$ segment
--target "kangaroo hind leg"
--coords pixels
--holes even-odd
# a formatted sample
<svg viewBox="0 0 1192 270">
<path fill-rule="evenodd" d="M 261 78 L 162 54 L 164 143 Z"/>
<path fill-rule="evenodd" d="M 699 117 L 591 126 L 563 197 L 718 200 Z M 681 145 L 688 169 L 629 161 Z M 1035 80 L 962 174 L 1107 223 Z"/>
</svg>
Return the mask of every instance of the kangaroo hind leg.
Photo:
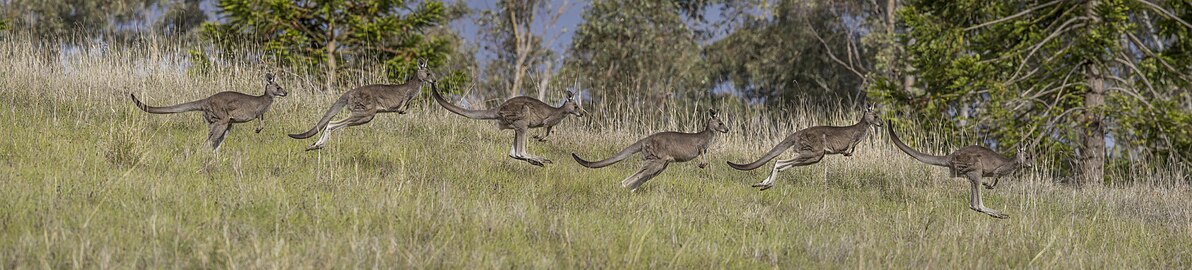
<svg viewBox="0 0 1192 270">
<path fill-rule="evenodd" d="M 376 114 L 372 112 L 356 113 L 354 112 L 343 120 L 336 121 L 328 124 L 320 138 L 320 139 L 306 149 L 306 151 L 317 150 L 323 148 L 325 144 L 329 139 L 332 132 L 345 127 L 361 125 L 370 122 Z"/>
<path fill-rule="evenodd" d="M 981 194 L 981 177 L 978 172 L 971 172 L 966 175 L 970 183 L 970 207 L 972 210 L 986 214 L 995 218 L 1004 219 L 1009 217 L 1009 216 L 993 209 L 986 208 L 983 204 L 983 200 Z"/>
<path fill-rule="evenodd" d="M 209 132 L 207 141 L 207 145 L 212 148 L 215 153 L 218 153 L 219 150 L 230 129 L 231 123 L 224 121 L 219 121 L 210 123 L 209 128 Z"/>
<path fill-rule="evenodd" d="M 798 156 L 785 160 L 778 160 L 775 164 L 770 174 L 763 182 L 754 185 L 752 186 L 762 188 L 758 191 L 763 191 L 773 187 L 778 172 L 779 172 L 798 166 L 804 166 L 818 163 L 822 158 L 825 152 L 821 150 L 817 152 L 813 151 L 807 151 L 799 152 Z"/>
<path fill-rule="evenodd" d="M 552 162 L 550 160 L 528 154 L 526 150 L 527 132 L 527 128 L 523 127 L 515 127 L 514 150 L 513 158 L 525 161 L 533 165 L 541 167 Z"/>
<path fill-rule="evenodd" d="M 631 190 L 631 192 L 635 192 L 642 184 L 658 175 L 668 167 L 670 161 L 661 159 L 648 159 L 645 160 L 641 169 L 633 175 L 623 180 L 622 186 Z"/>
</svg>

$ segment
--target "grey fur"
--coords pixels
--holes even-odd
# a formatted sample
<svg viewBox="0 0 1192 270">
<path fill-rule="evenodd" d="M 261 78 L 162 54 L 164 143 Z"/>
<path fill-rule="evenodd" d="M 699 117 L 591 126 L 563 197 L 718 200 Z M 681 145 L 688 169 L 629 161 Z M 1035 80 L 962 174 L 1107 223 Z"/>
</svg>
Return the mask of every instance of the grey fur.
<svg viewBox="0 0 1192 270">
<path fill-rule="evenodd" d="M 209 124 L 209 132 L 206 144 L 217 152 L 230 130 L 233 124 L 247 122 L 255 119 L 258 120 L 258 126 L 255 131 L 259 133 L 264 128 L 263 115 L 270 107 L 275 97 L 282 97 L 287 95 L 286 91 L 275 83 L 272 74 L 265 74 L 266 85 L 264 93 L 259 96 L 254 96 L 232 91 L 221 92 L 203 99 L 171 106 L 157 107 L 147 105 L 140 101 L 135 95 L 130 93 L 131 99 L 138 108 L 144 111 L 155 114 L 168 114 L 202 110 L 205 121 Z"/>
<path fill-rule="evenodd" d="M 332 132 L 342 128 L 369 123 L 379 113 L 395 112 L 399 114 L 405 114 L 412 99 L 417 96 L 423 83 L 435 84 L 435 75 L 430 72 L 426 59 L 419 59 L 416 80 L 412 79 L 403 84 L 379 84 L 367 85 L 355 88 L 343 94 L 325 113 L 315 126 L 303 133 L 289 134 L 290 138 L 301 139 L 309 138 L 322 130 L 323 134 L 320 139 L 307 148 L 307 151 L 320 149 L 324 147 Z M 341 111 L 346 106 L 350 112 L 349 116 L 339 121 L 331 122 L 332 118 Z"/>
<path fill-rule="evenodd" d="M 877 110 L 873 104 L 866 106 L 859 122 L 853 125 L 844 127 L 832 126 L 817 126 L 800 130 L 788 136 L 761 158 L 749 164 L 740 164 L 729 162 L 730 167 L 739 170 L 752 170 L 762 166 L 792 147 L 797 151 L 798 155 L 790 159 L 777 161 L 768 177 L 760 183 L 752 185 L 755 187 L 760 187 L 762 191 L 773 187 L 777 173 L 796 166 L 804 166 L 818 163 L 825 155 L 834 154 L 841 154 L 845 156 L 851 156 L 859 142 L 866 138 L 871 126 L 880 128 L 881 124 L 877 116 Z"/>
<path fill-rule="evenodd" d="M 685 162 L 700 157 L 701 161 L 698 167 L 705 168 L 708 164 L 706 154 L 708 146 L 714 138 L 715 132 L 726 133 L 729 129 L 718 118 L 715 111 L 711 111 L 703 131 L 695 133 L 667 132 L 655 133 L 632 144 L 617 154 L 604 160 L 593 162 L 587 161 L 572 152 L 573 159 L 582 166 L 590 168 L 600 168 L 614 164 L 638 152 L 642 152 L 643 160 L 642 168 L 635 174 L 623 180 L 622 186 L 634 191 L 644 183 L 662 172 L 671 162 Z"/>
<path fill-rule="evenodd" d="M 514 159 L 522 160 L 539 167 L 552 162 L 547 159 L 528 154 L 525 149 L 526 134 L 529 129 L 534 128 L 545 127 L 545 132 L 540 137 L 536 135 L 532 137 L 539 141 L 545 141 L 546 137 L 550 135 L 553 127 L 558 124 L 569 114 L 582 118 L 586 113 L 572 92 L 567 92 L 567 100 L 559 107 L 554 107 L 534 98 L 523 96 L 515 97 L 505 101 L 495 109 L 481 110 L 470 110 L 457 106 L 446 101 L 432 84 L 432 96 L 435 101 L 449 111 L 471 119 L 486 120 L 497 120 L 500 129 L 513 129 L 515 133 L 514 141 L 509 156 Z"/>
<path fill-rule="evenodd" d="M 1031 166 L 1027 159 L 1025 147 L 1019 147 L 1015 156 L 1011 158 L 1005 157 L 987 148 L 975 145 L 967 146 L 945 156 L 936 156 L 925 154 L 911 148 L 901 141 L 893 130 L 893 124 L 890 122 L 888 131 L 891 139 L 897 147 L 915 159 L 927 164 L 949 168 L 952 177 L 966 177 L 970 183 L 970 209 L 998 218 L 1008 218 L 1009 216 L 984 206 L 980 189 L 978 184 L 982 184 L 988 189 L 994 189 L 1002 177 L 1008 175 L 1022 168 Z M 995 177 L 992 184 L 982 182 L 981 177 Z"/>
</svg>

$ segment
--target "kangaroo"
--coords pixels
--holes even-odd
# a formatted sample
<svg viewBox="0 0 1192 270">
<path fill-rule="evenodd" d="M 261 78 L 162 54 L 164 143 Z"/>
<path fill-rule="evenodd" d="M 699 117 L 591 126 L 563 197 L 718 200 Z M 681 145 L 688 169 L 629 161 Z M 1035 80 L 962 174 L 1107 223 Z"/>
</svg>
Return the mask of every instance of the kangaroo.
<svg viewBox="0 0 1192 270">
<path fill-rule="evenodd" d="M 796 166 L 804 166 L 818 163 L 827 154 L 840 154 L 851 157 L 857 145 L 868 135 L 871 126 L 880 128 L 882 124 L 878 118 L 875 106 L 871 104 L 866 106 L 859 122 L 853 125 L 844 127 L 832 126 L 817 126 L 800 130 L 788 136 L 757 161 L 747 164 L 727 163 L 733 168 L 739 170 L 753 170 L 767 163 L 787 150 L 794 147 L 798 154 L 795 158 L 777 161 L 768 177 L 760 183 L 752 185 L 763 191 L 773 187 L 777 173 Z"/>
<path fill-rule="evenodd" d="M 712 110 L 703 131 L 696 133 L 666 132 L 655 133 L 632 144 L 612 157 L 599 161 L 592 162 L 584 160 L 576 154 L 572 153 L 573 159 L 582 166 L 589 168 L 600 168 L 614 164 L 638 152 L 642 152 L 644 162 L 640 170 L 622 181 L 622 186 L 634 192 L 645 182 L 658 175 L 672 162 L 685 162 L 700 157 L 699 168 L 704 168 L 708 165 L 706 153 L 708 146 L 714 138 L 715 132 L 726 133 L 730 130 L 718 119 L 716 111 Z"/>
<path fill-rule="evenodd" d="M 970 209 L 1001 219 L 1006 219 L 1010 216 L 985 207 L 981 195 L 981 191 L 977 184 L 982 184 L 988 189 L 995 188 L 1001 177 L 1011 174 L 1021 168 L 1033 167 L 1027 160 L 1025 147 L 1019 147 L 1015 156 L 1011 158 L 1007 158 L 987 148 L 975 145 L 967 146 L 945 156 L 938 156 L 928 155 L 911 148 L 901 141 L 894 132 L 893 124 L 889 123 L 889 130 L 890 138 L 898 148 L 915 159 L 927 164 L 949 168 L 951 177 L 966 177 L 971 184 L 970 193 Z M 982 183 L 981 177 L 995 177 L 992 184 Z"/>
<path fill-rule="evenodd" d="M 209 125 L 209 131 L 206 143 L 217 153 L 222 143 L 231 129 L 232 124 L 248 122 L 254 119 L 259 120 L 255 132 L 260 133 L 264 127 L 264 114 L 274 101 L 274 97 L 283 97 L 287 95 L 286 91 L 274 82 L 274 76 L 266 73 L 265 78 L 266 84 L 264 93 L 259 96 L 254 96 L 232 91 L 221 92 L 206 98 L 194 101 L 171 106 L 161 107 L 148 106 L 139 100 L 135 95 L 130 93 L 130 97 L 136 106 L 146 112 L 156 114 L 169 114 L 193 111 L 203 111 L 205 120 Z"/>
<path fill-rule="evenodd" d="M 533 165 L 541 167 L 552 162 L 551 160 L 535 156 L 527 153 L 525 147 L 527 129 L 545 127 L 545 133 L 540 136 L 532 136 L 539 141 L 545 141 L 551 133 L 553 126 L 557 125 L 568 115 L 583 117 L 586 113 L 575 97 L 573 92 L 567 91 L 567 99 L 560 107 L 553 107 L 537 99 L 524 96 L 515 97 L 507 100 L 495 109 L 483 110 L 469 110 L 447 102 L 432 84 L 432 96 L 434 100 L 449 111 L 471 119 L 488 120 L 497 120 L 499 129 L 513 129 L 515 133 L 514 140 L 509 153 L 510 158 L 525 161 Z"/>
<path fill-rule="evenodd" d="M 435 77 L 430 71 L 426 59 L 419 59 L 416 74 L 417 80 L 409 80 L 405 83 L 397 85 L 387 84 L 374 84 L 357 87 L 341 95 L 339 99 L 331 105 L 322 118 L 309 130 L 303 133 L 289 134 L 290 138 L 299 139 L 309 138 L 322 130 L 322 134 L 318 141 L 307 147 L 306 151 L 322 149 L 333 131 L 346 127 L 362 125 L 370 122 L 379 113 L 395 112 L 399 114 L 406 114 L 411 100 L 420 93 L 420 88 L 423 83 L 435 83 Z M 331 118 L 338 114 L 346 105 L 350 111 L 350 115 L 339 121 L 331 122 Z"/>
</svg>

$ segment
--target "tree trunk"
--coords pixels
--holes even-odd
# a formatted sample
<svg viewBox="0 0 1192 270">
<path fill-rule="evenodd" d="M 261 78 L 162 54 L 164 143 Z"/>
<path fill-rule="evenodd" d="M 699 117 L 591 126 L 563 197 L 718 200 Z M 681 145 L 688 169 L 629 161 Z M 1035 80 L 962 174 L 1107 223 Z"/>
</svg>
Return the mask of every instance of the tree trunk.
<svg viewBox="0 0 1192 270">
<path fill-rule="evenodd" d="M 327 38 L 328 42 L 326 46 L 327 61 L 326 80 L 325 87 L 323 90 L 324 93 L 332 91 L 337 78 L 337 71 L 338 67 L 336 58 L 337 46 L 334 20 L 332 20 L 328 27 Z"/>
<path fill-rule="evenodd" d="M 510 98 L 516 97 L 521 95 L 521 87 L 523 83 L 523 79 L 526 72 L 526 63 L 529 53 L 529 40 L 530 30 L 527 21 L 527 29 L 521 29 L 522 25 L 518 21 L 518 17 L 517 8 L 509 8 L 509 13 L 514 35 L 516 59 L 514 65 L 514 79 L 511 88 Z"/>
<path fill-rule="evenodd" d="M 335 40 L 333 38 L 328 44 L 326 49 L 327 57 L 326 84 L 322 92 L 328 92 L 332 90 L 337 79 L 337 70 L 338 68 L 336 58 L 336 49 L 337 45 Z"/>
<path fill-rule="evenodd" d="M 1102 124 L 1102 114 L 1105 104 L 1105 87 L 1102 72 L 1096 64 L 1090 63 L 1085 66 L 1085 73 L 1089 88 L 1084 97 L 1084 120 L 1085 130 L 1080 158 L 1082 178 L 1080 185 L 1101 185 L 1103 181 L 1103 173 L 1106 153 L 1104 128 Z"/>
</svg>

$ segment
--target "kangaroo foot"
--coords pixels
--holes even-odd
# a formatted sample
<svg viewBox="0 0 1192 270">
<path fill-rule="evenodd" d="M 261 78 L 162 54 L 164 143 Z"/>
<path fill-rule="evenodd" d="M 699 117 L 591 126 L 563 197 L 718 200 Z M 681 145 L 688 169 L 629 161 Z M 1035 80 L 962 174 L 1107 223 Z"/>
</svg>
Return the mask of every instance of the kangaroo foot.
<svg viewBox="0 0 1192 270">
<path fill-rule="evenodd" d="M 307 151 L 318 150 L 323 148 L 323 145 L 319 144 L 315 144 L 317 145 L 312 145 L 306 148 L 305 151 Z"/>
<path fill-rule="evenodd" d="M 512 155 L 510 155 L 510 157 L 517 160 L 521 160 L 536 166 L 542 167 L 546 164 L 548 164 L 552 161 L 549 160 L 537 158 L 531 158 Z"/>
<path fill-rule="evenodd" d="M 753 187 L 758 188 L 762 188 L 758 191 L 763 191 L 771 188 L 774 186 L 771 184 L 766 184 L 758 183 L 760 184 L 755 184 L 751 186 Z"/>
<path fill-rule="evenodd" d="M 264 129 L 262 128 L 257 128 L 256 130 L 255 128 L 255 133 L 259 133 Z"/>
<path fill-rule="evenodd" d="M 533 165 L 541 167 L 544 167 L 545 164 L 542 162 L 537 160 L 529 159 L 522 159 L 532 165 Z"/>
<path fill-rule="evenodd" d="M 992 185 L 987 183 L 982 183 L 986 189 L 993 189 L 996 187 Z"/>
<path fill-rule="evenodd" d="M 404 110 L 397 110 L 396 113 L 401 114 L 405 114 L 408 113 Z"/>
<path fill-rule="evenodd" d="M 546 138 L 545 137 L 541 137 L 537 135 L 533 135 L 532 138 L 540 142 L 545 142 L 546 140 Z"/>
<path fill-rule="evenodd" d="M 1009 218 L 1009 215 L 998 212 L 998 211 L 986 208 L 982 208 L 970 207 L 972 210 L 989 215 L 989 216 L 1000 219 L 1005 219 Z"/>
</svg>

